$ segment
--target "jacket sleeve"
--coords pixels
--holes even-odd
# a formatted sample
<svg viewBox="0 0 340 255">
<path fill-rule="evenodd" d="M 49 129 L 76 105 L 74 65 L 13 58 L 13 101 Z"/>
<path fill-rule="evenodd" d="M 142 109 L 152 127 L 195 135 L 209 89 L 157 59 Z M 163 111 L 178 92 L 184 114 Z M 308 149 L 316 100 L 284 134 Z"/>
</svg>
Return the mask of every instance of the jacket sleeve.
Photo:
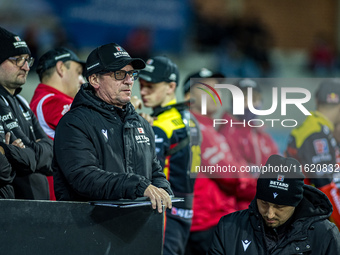
<svg viewBox="0 0 340 255">
<path fill-rule="evenodd" d="M 163 172 L 162 167 L 161 167 L 157 158 L 155 154 L 153 161 L 153 167 L 152 180 L 152 184 L 157 187 L 159 188 L 163 188 L 169 195 L 173 195 L 173 193 L 171 189 L 170 184 L 166 179 L 165 175 Z"/>
<path fill-rule="evenodd" d="M 1 152 L 0 155 L 0 187 L 12 183 L 13 180 L 15 176 L 15 172 L 11 170 L 13 169 L 12 168 L 7 159 Z"/>
<path fill-rule="evenodd" d="M 11 137 L 10 144 L 16 139 L 21 138 L 26 148 L 19 148 L 12 145 L 11 144 L 7 145 L 3 143 L 2 144 L 6 153 L 6 156 L 12 165 L 17 171 L 25 173 L 34 172 L 40 172 L 47 175 L 52 175 L 52 170 L 51 166 L 53 153 L 52 146 L 52 142 L 46 135 L 40 126 L 35 116 L 31 110 L 28 107 L 27 110 L 29 111 L 32 122 L 32 127 L 31 131 L 34 133 L 25 134 L 22 129 L 17 120 L 12 118 L 6 119 L 3 124 L 5 133 L 11 132 Z M 2 105 L 1 104 L 0 109 L 1 114 L 12 114 L 9 108 Z M 26 125 L 31 125 L 28 121 Z M 39 139 L 39 142 L 36 141 Z"/>
<path fill-rule="evenodd" d="M 151 141 L 151 146 L 156 149 L 151 153 L 153 153 L 152 158 L 153 156 L 152 169 L 152 184 L 157 187 L 159 188 L 163 188 L 169 195 L 173 195 L 173 193 L 170 187 L 170 183 L 168 182 L 164 173 L 163 170 L 165 162 L 165 154 L 169 146 L 168 143 L 169 143 L 168 138 L 167 138 L 165 133 L 160 128 L 156 128 L 156 130 L 153 128 L 147 123 L 145 125 L 149 128 L 151 133 L 155 139 Z M 160 138 L 160 141 L 156 140 Z"/>
<path fill-rule="evenodd" d="M 331 237 L 327 247 L 326 248 L 325 252 L 321 254 L 340 254 L 340 233 L 337 227 L 334 225 L 331 230 L 326 234 L 333 236 Z"/>
<path fill-rule="evenodd" d="M 38 122 L 37 118 L 35 116 L 32 111 L 30 111 L 32 120 L 33 128 L 36 139 L 36 141 L 31 141 L 31 146 L 34 151 L 35 155 L 36 163 L 37 161 L 36 171 L 47 175 L 52 175 L 52 170 L 53 146 L 53 142 L 45 133 Z"/>
<path fill-rule="evenodd" d="M 8 145 L 2 142 L 0 142 L 0 147 L 1 145 L 4 149 L 6 157 L 10 163 L 14 170 L 15 169 L 18 173 L 19 174 L 27 174 L 35 172 L 36 168 L 36 163 L 34 151 L 30 148 L 28 147 L 24 148 L 20 148 L 16 146 L 10 144 Z"/>
<path fill-rule="evenodd" d="M 211 245 L 207 253 L 207 255 L 225 255 L 224 251 L 225 233 L 223 222 L 224 217 L 222 217 L 219 222 L 217 226 L 212 240 Z"/>
<path fill-rule="evenodd" d="M 56 129 L 54 144 L 54 157 L 57 167 L 73 190 L 80 195 L 90 199 L 105 200 L 111 200 L 123 198 L 131 199 L 135 199 L 138 193 L 144 193 L 138 189 L 142 188 L 145 189 L 152 182 L 145 177 L 134 173 L 108 172 L 100 164 L 98 158 L 100 157 L 94 147 L 93 140 L 97 137 L 90 137 L 87 128 L 88 125 L 77 115 L 72 113 L 67 113 L 60 121 Z M 112 166 L 113 168 L 120 166 Z"/>
<path fill-rule="evenodd" d="M 153 126 L 152 128 L 154 132 L 155 136 L 155 146 L 157 158 L 159 161 L 162 168 L 164 169 L 165 164 L 166 152 L 167 154 L 169 147 L 170 149 L 170 142 L 167 136 L 164 131 L 160 128 L 156 126 Z"/>
</svg>

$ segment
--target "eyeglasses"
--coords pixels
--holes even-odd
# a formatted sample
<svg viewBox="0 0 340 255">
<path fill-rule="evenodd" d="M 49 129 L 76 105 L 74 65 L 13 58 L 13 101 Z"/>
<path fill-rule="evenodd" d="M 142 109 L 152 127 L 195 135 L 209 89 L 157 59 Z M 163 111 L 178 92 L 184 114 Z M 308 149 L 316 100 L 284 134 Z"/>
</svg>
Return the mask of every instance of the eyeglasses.
<svg viewBox="0 0 340 255">
<path fill-rule="evenodd" d="M 111 71 L 110 76 L 115 78 L 117 80 L 123 80 L 125 79 L 127 74 L 130 76 L 132 81 L 134 81 L 138 79 L 139 71 L 137 70 L 126 71 L 124 70 L 119 70 L 117 71 L 112 72 Z"/>
<path fill-rule="evenodd" d="M 32 67 L 34 62 L 34 58 L 32 57 L 27 58 L 23 57 L 10 57 L 7 59 L 11 60 L 16 61 L 16 65 L 21 68 L 22 67 L 24 66 L 26 61 L 27 61 L 29 67 Z"/>
</svg>

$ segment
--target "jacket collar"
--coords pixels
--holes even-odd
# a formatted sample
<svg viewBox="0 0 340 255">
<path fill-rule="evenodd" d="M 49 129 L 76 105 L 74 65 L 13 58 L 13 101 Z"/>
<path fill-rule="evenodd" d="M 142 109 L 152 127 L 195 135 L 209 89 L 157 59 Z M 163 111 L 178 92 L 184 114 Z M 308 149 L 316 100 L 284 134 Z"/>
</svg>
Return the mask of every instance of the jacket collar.
<svg viewBox="0 0 340 255">
<path fill-rule="evenodd" d="M 168 110 L 172 108 L 176 108 L 179 111 L 183 111 L 181 110 L 188 109 L 189 107 L 190 101 L 186 101 L 178 103 L 177 103 L 176 99 L 174 99 L 169 102 L 163 107 L 159 106 L 153 109 L 153 114 L 152 112 L 151 116 L 157 116 Z"/>
<path fill-rule="evenodd" d="M 334 129 L 334 124 L 324 115 L 320 112 L 318 111 L 314 111 L 316 112 L 311 112 L 313 116 L 317 118 L 318 122 L 321 123 L 321 124 L 327 126 L 332 132 Z"/>
</svg>

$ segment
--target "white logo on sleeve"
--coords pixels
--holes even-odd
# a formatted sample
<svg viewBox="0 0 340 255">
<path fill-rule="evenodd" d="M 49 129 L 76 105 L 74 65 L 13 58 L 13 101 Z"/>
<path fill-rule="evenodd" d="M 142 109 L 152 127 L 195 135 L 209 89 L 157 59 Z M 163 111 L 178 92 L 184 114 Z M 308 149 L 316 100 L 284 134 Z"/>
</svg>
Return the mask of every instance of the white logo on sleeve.
<svg viewBox="0 0 340 255">
<path fill-rule="evenodd" d="M 242 244 L 245 252 L 251 243 L 251 241 L 245 240 L 243 241 L 242 239 Z"/>
<path fill-rule="evenodd" d="M 164 141 L 165 140 L 161 137 L 158 137 L 157 133 L 156 135 L 155 133 L 155 143 L 163 143 Z"/>
<path fill-rule="evenodd" d="M 108 138 L 107 130 L 102 129 L 101 131 L 105 137 L 107 140 Z"/>
<path fill-rule="evenodd" d="M 274 192 L 276 193 L 273 193 L 274 199 L 278 196 L 278 193 Z"/>
<path fill-rule="evenodd" d="M 71 104 L 67 104 L 63 106 L 63 110 L 62 110 L 61 114 L 64 115 L 70 110 Z"/>
</svg>

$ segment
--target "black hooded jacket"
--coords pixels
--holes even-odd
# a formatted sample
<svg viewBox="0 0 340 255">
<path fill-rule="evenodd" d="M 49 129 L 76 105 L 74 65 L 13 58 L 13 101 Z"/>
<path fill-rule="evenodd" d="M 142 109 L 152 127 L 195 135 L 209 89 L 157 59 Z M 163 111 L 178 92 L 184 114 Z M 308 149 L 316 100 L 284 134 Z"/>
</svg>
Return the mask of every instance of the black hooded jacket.
<svg viewBox="0 0 340 255">
<path fill-rule="evenodd" d="M 71 109 L 60 121 L 56 129 L 54 144 L 54 158 L 53 162 L 54 172 L 54 186 L 57 200 L 85 201 L 96 200 L 110 200 L 123 198 L 132 199 L 143 196 L 144 192 L 148 185 L 152 184 L 157 187 L 164 188 L 168 193 L 172 194 L 169 183 L 166 179 L 155 153 L 155 138 L 150 124 L 136 113 L 130 102 L 122 109 L 106 103 L 94 95 L 91 84 L 84 84 L 73 101 Z"/>
<path fill-rule="evenodd" d="M 16 198 L 23 199 L 49 199 L 49 190 L 46 175 L 52 175 L 52 141 L 47 136 L 39 124 L 34 114 L 29 107 L 27 101 L 19 95 L 21 88 L 16 89 L 15 94 L 11 95 L 4 87 L 0 85 L 0 144 L 4 149 L 6 158 L 10 164 L 13 172 L 11 176 L 15 175 L 13 183 Z M 11 144 L 14 140 L 20 138 L 23 142 L 26 148 L 20 148 Z M 7 132 L 11 133 L 10 145 L 5 143 L 5 136 Z"/>
<path fill-rule="evenodd" d="M 313 187 L 304 185 L 304 197 L 297 207 L 288 226 L 285 226 L 285 234 L 274 247 L 270 244 L 272 250 L 267 251 L 268 243 L 268 239 L 265 235 L 262 217 L 258 211 L 255 198 L 247 210 L 239 211 L 222 217 L 219 223 L 210 248 L 208 254 L 211 255 L 215 254 L 232 255 L 240 254 L 259 255 L 280 255 L 297 254 L 320 255 L 331 255 L 340 254 L 340 235 L 339 231 L 335 225 L 327 220 L 332 212 L 332 206 L 325 194 Z"/>
<path fill-rule="evenodd" d="M 11 166 L 8 161 L 6 157 L 1 152 L 0 155 L 0 199 L 15 199 L 13 186 L 10 184 L 12 183 L 15 176 L 15 172 L 13 171 L 12 170 Z"/>
</svg>

